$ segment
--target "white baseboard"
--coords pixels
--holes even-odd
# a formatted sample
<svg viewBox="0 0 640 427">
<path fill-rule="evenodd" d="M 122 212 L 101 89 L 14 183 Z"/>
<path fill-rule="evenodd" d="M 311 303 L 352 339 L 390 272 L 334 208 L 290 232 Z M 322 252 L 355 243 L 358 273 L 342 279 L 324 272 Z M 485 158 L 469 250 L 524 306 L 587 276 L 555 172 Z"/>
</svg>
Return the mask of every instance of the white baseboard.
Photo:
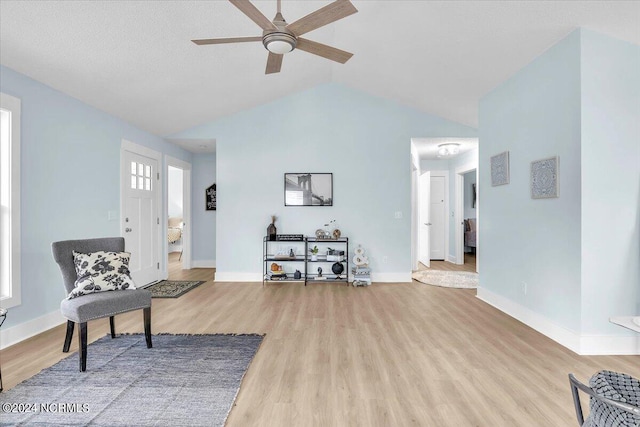
<svg viewBox="0 0 640 427">
<path fill-rule="evenodd" d="M 216 272 L 215 279 L 216 282 L 262 282 L 262 276 L 260 273 L 232 272 Z M 372 282 L 387 283 L 409 283 L 412 281 L 411 272 L 406 273 L 372 273 L 371 277 Z"/>
<path fill-rule="evenodd" d="M 381 273 L 371 272 L 371 278 L 372 282 L 385 283 L 408 283 L 412 282 L 412 272 L 403 273 L 405 272 L 385 273 Z"/>
<path fill-rule="evenodd" d="M 192 260 L 192 268 L 216 268 L 216 260 Z"/>
<path fill-rule="evenodd" d="M 477 288 L 477 298 L 478 298 L 539 332 L 580 355 L 640 355 L 640 337 L 626 336 L 610 336 L 606 335 L 596 336 L 583 335 L 556 324 L 544 316 L 509 299 L 483 288 Z"/>
<path fill-rule="evenodd" d="M 0 349 L 3 349 L 36 335 L 66 322 L 66 320 L 62 315 L 59 310 L 57 310 L 34 319 L 0 331 Z"/>
<path fill-rule="evenodd" d="M 447 257 L 447 261 L 451 263 L 456 264 L 456 260 L 457 260 L 456 256 L 448 255 Z"/>
<path fill-rule="evenodd" d="M 262 273 L 232 272 L 216 272 L 215 277 L 215 282 L 262 282 Z"/>
</svg>

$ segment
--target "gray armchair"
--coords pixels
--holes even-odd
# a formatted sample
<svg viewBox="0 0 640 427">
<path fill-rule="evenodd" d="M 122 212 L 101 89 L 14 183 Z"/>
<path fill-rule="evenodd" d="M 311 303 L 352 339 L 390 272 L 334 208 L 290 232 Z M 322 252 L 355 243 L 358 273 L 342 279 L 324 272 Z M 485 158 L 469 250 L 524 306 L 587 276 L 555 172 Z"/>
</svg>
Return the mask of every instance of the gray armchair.
<svg viewBox="0 0 640 427">
<path fill-rule="evenodd" d="M 86 371 L 87 345 L 87 322 L 99 318 L 109 317 L 111 337 L 115 339 L 115 326 L 114 315 L 138 309 L 143 309 L 144 328 L 147 347 L 152 348 L 151 329 L 151 292 L 143 289 L 131 289 L 133 290 L 112 291 L 93 293 L 70 299 L 66 299 L 61 302 L 61 312 L 67 320 L 67 328 L 63 351 L 68 353 L 76 322 L 79 326 L 79 363 L 80 371 Z M 60 241 L 52 243 L 53 256 L 60 268 L 67 293 L 73 290 L 77 276 L 74 261 L 73 251 L 84 253 L 91 253 L 100 251 L 115 252 L 124 252 L 124 238 L 120 237 L 112 238 L 102 238 Z"/>
<path fill-rule="evenodd" d="M 626 374 L 603 370 L 596 373 L 590 380 L 588 386 L 577 380 L 573 374 L 568 374 L 578 423 L 580 427 L 635 427 L 640 426 L 640 381 Z M 579 390 L 590 396 L 590 412 L 585 421 L 580 400 Z"/>
</svg>

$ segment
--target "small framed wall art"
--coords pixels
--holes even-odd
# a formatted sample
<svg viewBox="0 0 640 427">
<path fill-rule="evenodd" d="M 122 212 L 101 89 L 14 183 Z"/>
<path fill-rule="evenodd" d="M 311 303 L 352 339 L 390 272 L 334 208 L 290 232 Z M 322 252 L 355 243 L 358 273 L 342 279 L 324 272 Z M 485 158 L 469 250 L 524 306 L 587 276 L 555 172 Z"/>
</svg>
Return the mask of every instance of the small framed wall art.
<svg viewBox="0 0 640 427">
<path fill-rule="evenodd" d="M 284 178 L 285 206 L 333 206 L 333 178 L 332 173 L 285 173 Z"/>
<path fill-rule="evenodd" d="M 530 180 L 531 190 L 531 197 L 534 199 L 551 198 L 555 198 L 559 197 L 559 158 L 556 156 L 531 162 L 531 176 Z"/>
<path fill-rule="evenodd" d="M 206 208 L 207 211 L 212 210 L 216 211 L 216 182 L 209 187 L 205 190 L 205 194 Z"/>
<path fill-rule="evenodd" d="M 509 151 L 506 151 L 491 157 L 490 161 L 491 165 L 491 182 L 492 186 L 504 185 L 509 183 Z"/>
</svg>

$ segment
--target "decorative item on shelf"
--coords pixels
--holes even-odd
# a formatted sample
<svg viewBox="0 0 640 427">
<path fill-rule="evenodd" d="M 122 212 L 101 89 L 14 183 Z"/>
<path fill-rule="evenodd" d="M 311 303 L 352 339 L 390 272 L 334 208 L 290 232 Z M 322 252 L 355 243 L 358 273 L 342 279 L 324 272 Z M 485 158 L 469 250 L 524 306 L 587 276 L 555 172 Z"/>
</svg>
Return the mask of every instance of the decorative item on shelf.
<svg viewBox="0 0 640 427">
<path fill-rule="evenodd" d="M 270 271 L 269 273 L 270 279 L 281 280 L 285 278 L 286 278 L 286 274 L 284 270 L 282 265 L 276 263 L 272 263 L 270 266 Z"/>
<path fill-rule="evenodd" d="M 295 270 L 294 275 L 293 274 L 294 279 L 298 280 L 301 279 L 301 272 L 299 270 Z"/>
<path fill-rule="evenodd" d="M 296 256 L 292 247 L 289 252 L 289 257 L 291 258 L 295 258 Z"/>
<path fill-rule="evenodd" d="M 355 254 L 353 260 L 355 267 L 353 267 L 352 272 L 354 276 L 353 286 L 367 286 L 371 285 L 370 270 L 368 266 L 369 262 L 368 258 L 365 254 L 364 250 L 360 245 L 354 250 Z"/>
<path fill-rule="evenodd" d="M 303 241 L 304 239 L 304 235 L 300 234 L 279 234 L 275 237 L 277 241 Z"/>
<path fill-rule="evenodd" d="M 276 241 L 277 235 L 277 230 L 275 224 L 276 218 L 275 214 L 271 216 L 272 221 L 270 225 L 267 228 L 267 233 L 269 242 L 270 241 Z"/>
<path fill-rule="evenodd" d="M 314 248 L 309 249 L 309 251 L 311 254 L 311 261 L 317 261 L 318 252 L 319 250 L 317 246 L 312 247 Z"/>
<path fill-rule="evenodd" d="M 341 237 L 341 232 L 335 219 L 330 221 L 328 225 L 330 232 L 331 233 L 330 238 L 337 240 Z"/>
<path fill-rule="evenodd" d="M 337 280 L 338 279 L 342 278 L 340 276 L 344 271 L 344 265 L 340 262 L 335 262 L 332 266 L 332 271 L 336 276 Z"/>
<path fill-rule="evenodd" d="M 326 261 L 331 261 L 340 262 L 344 260 L 344 251 L 332 249 L 333 248 L 327 248 L 327 256 Z"/>
<path fill-rule="evenodd" d="M 318 274 L 315 279 L 316 280 L 326 280 L 326 276 L 324 276 L 322 275 L 322 271 L 323 271 L 321 267 L 318 267 L 317 272 L 318 270 Z"/>
</svg>

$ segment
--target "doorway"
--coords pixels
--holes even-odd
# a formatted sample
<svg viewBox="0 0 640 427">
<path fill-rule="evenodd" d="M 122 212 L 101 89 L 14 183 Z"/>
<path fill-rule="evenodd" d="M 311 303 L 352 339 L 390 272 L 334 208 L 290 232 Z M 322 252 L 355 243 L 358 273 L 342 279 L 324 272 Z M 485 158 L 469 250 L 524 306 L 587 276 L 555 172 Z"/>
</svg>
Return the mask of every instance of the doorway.
<svg viewBox="0 0 640 427">
<path fill-rule="evenodd" d="M 159 212 L 160 176 L 158 167 L 161 159 L 161 153 L 122 139 L 121 152 L 121 233 L 125 240 L 125 247 L 131 254 L 129 266 L 133 280 L 141 287 L 161 279 L 160 262 L 160 225 Z"/>
<path fill-rule="evenodd" d="M 167 269 L 167 276 L 170 280 L 179 274 L 183 270 L 191 269 L 191 164 L 166 155 L 166 166 L 167 182 L 165 200 L 165 210 L 167 217 L 167 226 L 166 230 L 167 242 L 167 249 L 165 253 Z"/>
<path fill-rule="evenodd" d="M 479 220 L 479 204 L 478 191 L 477 168 L 475 164 L 466 164 L 456 168 L 455 181 L 455 194 L 456 212 L 455 223 L 456 227 L 455 232 L 456 257 L 455 264 L 466 267 L 465 270 L 479 272 L 477 255 L 479 244 L 479 234 L 478 230 Z"/>
</svg>

